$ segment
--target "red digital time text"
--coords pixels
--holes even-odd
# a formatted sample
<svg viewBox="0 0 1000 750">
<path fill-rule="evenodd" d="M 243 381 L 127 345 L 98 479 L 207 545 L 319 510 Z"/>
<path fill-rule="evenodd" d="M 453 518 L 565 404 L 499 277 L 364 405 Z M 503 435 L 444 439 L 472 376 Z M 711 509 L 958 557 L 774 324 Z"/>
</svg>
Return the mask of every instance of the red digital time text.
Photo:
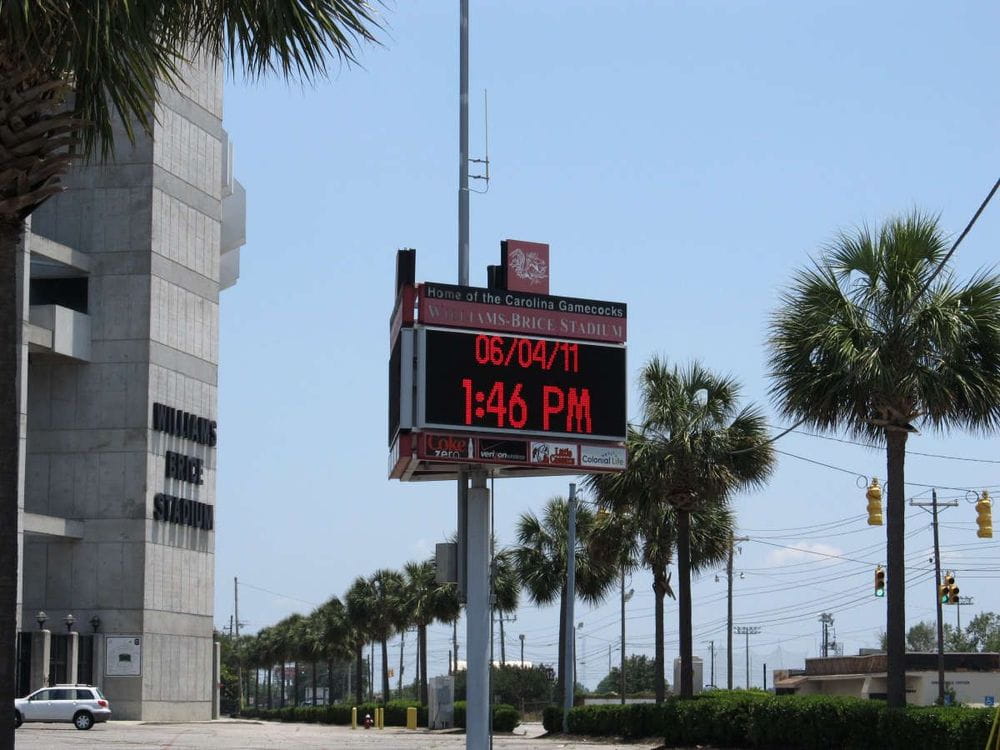
<svg viewBox="0 0 1000 750">
<path fill-rule="evenodd" d="M 524 395 L 524 383 L 507 384 L 502 381 L 494 381 L 488 390 L 476 390 L 472 378 L 463 378 L 461 384 L 464 395 L 464 424 L 469 425 L 493 426 L 501 428 L 523 429 L 528 422 L 530 406 Z M 542 429 L 546 431 L 562 429 L 565 433 L 593 434 L 590 389 L 571 387 L 565 388 L 554 385 L 542 385 L 540 399 L 530 398 L 532 403 L 540 404 L 542 419 Z"/>
</svg>

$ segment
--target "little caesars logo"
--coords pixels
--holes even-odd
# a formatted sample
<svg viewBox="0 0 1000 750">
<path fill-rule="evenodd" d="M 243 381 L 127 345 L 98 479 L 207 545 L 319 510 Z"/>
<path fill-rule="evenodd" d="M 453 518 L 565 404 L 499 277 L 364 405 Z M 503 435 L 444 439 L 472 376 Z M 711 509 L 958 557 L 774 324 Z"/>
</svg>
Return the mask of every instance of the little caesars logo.
<svg viewBox="0 0 1000 750">
<path fill-rule="evenodd" d="M 626 468 L 626 452 L 624 448 L 609 446 L 593 446 L 583 445 L 581 449 L 580 462 L 582 466 L 595 468 L 622 469 Z"/>
<path fill-rule="evenodd" d="M 437 458 L 472 458 L 472 440 L 468 438 L 435 435 L 431 434 L 426 436 L 425 446 L 428 457 Z"/>
<path fill-rule="evenodd" d="M 533 443 L 531 445 L 531 462 L 535 464 L 552 465 L 575 465 L 577 461 L 577 446 L 572 444 L 546 443 Z"/>
</svg>

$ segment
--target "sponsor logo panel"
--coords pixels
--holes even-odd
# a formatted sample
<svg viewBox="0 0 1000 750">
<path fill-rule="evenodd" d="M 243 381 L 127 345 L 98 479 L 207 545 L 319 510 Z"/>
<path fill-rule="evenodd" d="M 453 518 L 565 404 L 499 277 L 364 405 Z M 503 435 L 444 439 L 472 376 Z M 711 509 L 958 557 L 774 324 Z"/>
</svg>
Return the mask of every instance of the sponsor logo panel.
<svg viewBox="0 0 1000 750">
<path fill-rule="evenodd" d="M 474 447 L 475 439 L 471 437 L 447 435 L 428 433 L 423 436 L 423 445 L 422 458 L 465 459 L 471 459 L 474 455 Z"/>
<path fill-rule="evenodd" d="M 478 439 L 478 458 L 485 461 L 497 462 L 524 463 L 528 461 L 528 441 L 512 440 L 499 440 L 483 438 Z"/>
<path fill-rule="evenodd" d="M 606 446 L 597 446 L 583 444 L 580 450 L 580 465 L 586 467 L 613 469 L 624 469 L 626 465 L 626 451 L 624 447 Z"/>
<path fill-rule="evenodd" d="M 532 464 L 546 465 L 575 466 L 578 462 L 578 445 L 569 443 L 539 442 L 531 442 L 530 460 Z"/>
</svg>

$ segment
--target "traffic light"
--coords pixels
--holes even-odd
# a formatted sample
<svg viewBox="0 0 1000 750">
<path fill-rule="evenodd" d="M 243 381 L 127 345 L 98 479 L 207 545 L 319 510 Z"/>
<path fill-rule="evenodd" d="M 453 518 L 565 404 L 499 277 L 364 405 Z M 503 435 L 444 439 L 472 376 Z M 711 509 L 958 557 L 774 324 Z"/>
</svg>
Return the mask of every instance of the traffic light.
<svg viewBox="0 0 1000 750">
<path fill-rule="evenodd" d="M 977 533 L 977 537 L 982 538 L 992 538 L 992 526 L 991 501 L 987 491 L 983 490 L 980 498 L 976 504 L 978 529 Z"/>
<path fill-rule="evenodd" d="M 877 565 L 875 571 L 875 576 L 874 595 L 877 597 L 885 597 L 885 570 L 881 565 Z"/>
<path fill-rule="evenodd" d="M 943 576 L 941 585 L 939 587 L 939 597 L 942 604 L 948 604 L 957 603 L 959 590 L 955 583 L 955 578 L 952 572 L 949 571 Z"/>
<path fill-rule="evenodd" d="M 868 522 L 869 525 L 883 525 L 882 510 L 881 502 L 882 496 L 882 491 L 877 479 L 873 477 L 866 493 L 866 497 L 868 501 L 867 510 L 869 515 Z"/>
</svg>

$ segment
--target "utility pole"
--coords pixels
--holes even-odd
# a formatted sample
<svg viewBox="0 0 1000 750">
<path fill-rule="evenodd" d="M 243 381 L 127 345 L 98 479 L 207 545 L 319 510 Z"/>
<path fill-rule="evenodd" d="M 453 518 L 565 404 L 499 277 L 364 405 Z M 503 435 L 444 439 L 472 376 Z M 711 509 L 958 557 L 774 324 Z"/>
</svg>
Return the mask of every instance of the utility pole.
<svg viewBox="0 0 1000 750">
<path fill-rule="evenodd" d="M 728 590 L 727 597 L 727 689 L 733 690 L 733 661 L 732 657 L 733 651 L 733 566 L 734 549 L 736 542 L 749 541 L 749 537 L 742 536 L 740 537 L 731 537 L 728 553 L 727 568 L 727 586 Z"/>
<path fill-rule="evenodd" d="M 750 662 L 749 639 L 749 635 L 754 634 L 758 634 L 762 631 L 760 626 L 736 626 L 736 633 L 745 635 L 746 639 L 746 687 L 748 690 L 750 687 Z"/>
<path fill-rule="evenodd" d="M 834 624 L 834 619 L 832 613 L 820 613 L 819 619 L 822 629 L 822 646 L 821 653 L 824 658 L 829 656 L 829 628 Z"/>
<path fill-rule="evenodd" d="M 715 655 L 714 640 L 710 640 L 710 683 L 715 688 Z"/>
<path fill-rule="evenodd" d="M 941 595 L 941 573 L 938 526 L 938 513 L 940 507 L 954 507 L 959 504 L 955 500 L 942 503 L 938 503 L 936 489 L 932 489 L 932 499 L 930 503 L 911 500 L 910 505 L 914 507 L 931 508 L 932 518 L 934 549 L 936 612 L 937 622 L 938 700 L 938 705 L 944 705 L 945 695 L 944 660 L 943 617 Z"/>
<path fill-rule="evenodd" d="M 567 594 L 565 602 L 564 649 L 563 661 L 564 665 L 563 726 L 564 733 L 568 733 L 568 714 L 573 704 L 575 681 L 575 664 L 574 643 L 575 637 L 574 622 L 575 586 L 576 515 L 576 483 L 569 483 L 567 546 Z"/>
<path fill-rule="evenodd" d="M 961 605 L 972 605 L 974 602 L 973 597 L 969 596 L 959 596 L 957 603 L 957 630 L 961 632 Z"/>
<path fill-rule="evenodd" d="M 525 637 L 524 633 L 519 635 L 520 645 L 520 665 L 523 670 L 524 667 L 524 645 Z"/>
<path fill-rule="evenodd" d="M 238 578 L 234 576 L 234 609 L 235 631 L 235 640 L 233 644 L 237 660 L 237 706 L 238 712 L 242 712 L 243 704 L 243 687 L 242 664 L 239 629 L 240 626 L 238 604 Z"/>
</svg>

